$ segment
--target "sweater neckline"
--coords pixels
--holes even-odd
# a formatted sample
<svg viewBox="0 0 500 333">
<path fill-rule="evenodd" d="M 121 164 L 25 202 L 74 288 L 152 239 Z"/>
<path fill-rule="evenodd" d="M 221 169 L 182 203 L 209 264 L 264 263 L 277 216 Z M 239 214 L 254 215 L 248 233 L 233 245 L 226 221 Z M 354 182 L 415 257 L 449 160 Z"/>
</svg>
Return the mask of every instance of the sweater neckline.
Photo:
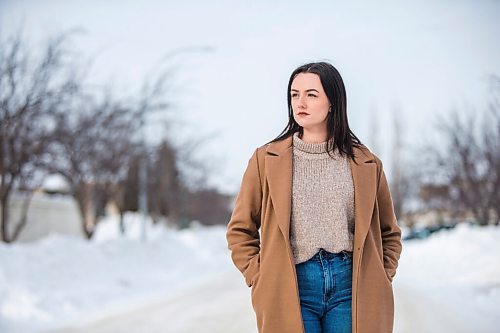
<svg viewBox="0 0 500 333">
<path fill-rule="evenodd" d="M 299 132 L 295 132 L 294 134 L 293 132 L 293 138 L 292 142 L 294 147 L 302 151 L 313 154 L 319 154 L 326 153 L 327 151 L 327 145 L 328 141 L 326 141 L 319 143 L 312 143 L 306 142 L 299 138 L 298 133 L 299 135 Z"/>
</svg>

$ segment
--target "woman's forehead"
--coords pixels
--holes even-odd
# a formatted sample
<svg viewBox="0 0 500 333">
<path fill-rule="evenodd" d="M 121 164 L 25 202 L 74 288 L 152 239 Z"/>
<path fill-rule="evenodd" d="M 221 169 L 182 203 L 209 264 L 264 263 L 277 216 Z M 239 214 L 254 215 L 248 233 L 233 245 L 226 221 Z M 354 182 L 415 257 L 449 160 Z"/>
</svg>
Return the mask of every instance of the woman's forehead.
<svg viewBox="0 0 500 333">
<path fill-rule="evenodd" d="M 322 88 L 321 82 L 319 77 L 317 74 L 311 73 L 299 73 L 294 79 L 292 82 L 291 88 L 294 89 L 309 89 L 313 88 L 318 89 Z"/>
</svg>

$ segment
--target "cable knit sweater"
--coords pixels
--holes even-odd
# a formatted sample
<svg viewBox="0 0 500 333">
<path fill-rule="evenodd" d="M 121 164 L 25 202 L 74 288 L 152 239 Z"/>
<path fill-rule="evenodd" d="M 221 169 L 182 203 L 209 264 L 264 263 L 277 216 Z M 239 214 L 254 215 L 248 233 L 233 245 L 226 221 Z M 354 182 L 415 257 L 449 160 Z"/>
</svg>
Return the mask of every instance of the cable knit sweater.
<svg viewBox="0 0 500 333">
<path fill-rule="evenodd" d="M 354 187 L 348 157 L 339 155 L 337 148 L 332 159 L 327 152 L 327 142 L 317 143 L 307 143 L 299 138 L 297 131 L 293 136 L 293 167 L 292 190 L 292 204 L 290 238 L 293 253 L 296 264 L 306 261 L 312 257 L 321 247 L 329 252 L 352 251 L 354 235 Z"/>
</svg>

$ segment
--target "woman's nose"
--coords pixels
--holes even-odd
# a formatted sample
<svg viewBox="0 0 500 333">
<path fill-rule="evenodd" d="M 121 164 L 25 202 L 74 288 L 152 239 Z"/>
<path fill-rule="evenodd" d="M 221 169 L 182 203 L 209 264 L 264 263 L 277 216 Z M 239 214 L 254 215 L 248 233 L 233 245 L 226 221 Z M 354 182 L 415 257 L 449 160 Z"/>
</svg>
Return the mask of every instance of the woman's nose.
<svg viewBox="0 0 500 333">
<path fill-rule="evenodd" d="M 305 98 L 303 97 L 299 97 L 298 100 L 298 105 L 296 106 L 303 108 L 305 108 L 307 106 L 305 100 Z"/>
</svg>

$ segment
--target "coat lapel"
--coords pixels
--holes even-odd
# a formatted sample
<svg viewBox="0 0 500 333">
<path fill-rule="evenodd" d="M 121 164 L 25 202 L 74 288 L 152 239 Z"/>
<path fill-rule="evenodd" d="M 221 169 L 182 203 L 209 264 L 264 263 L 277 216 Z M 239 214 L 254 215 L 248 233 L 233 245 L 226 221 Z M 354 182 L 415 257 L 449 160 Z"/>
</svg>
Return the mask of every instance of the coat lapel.
<svg viewBox="0 0 500 333">
<path fill-rule="evenodd" d="M 278 224 L 288 245 L 289 243 L 289 236 L 291 213 L 292 179 L 292 136 L 290 136 L 283 140 L 269 144 L 266 150 L 268 153 L 265 158 L 266 165 L 265 170 L 266 176 L 269 186 L 269 190 L 273 206 L 276 212 Z"/>
<path fill-rule="evenodd" d="M 351 171 L 354 185 L 355 209 L 355 223 L 354 248 L 362 248 L 369 228 L 373 212 L 377 188 L 376 189 L 377 177 L 377 167 L 373 155 L 369 152 L 367 148 L 354 148 L 354 151 L 357 164 L 351 159 L 350 160 Z"/>
<path fill-rule="evenodd" d="M 267 154 L 265 157 L 265 173 L 269 186 L 269 190 L 274 209 L 277 216 L 278 225 L 283 234 L 288 246 L 290 241 L 289 237 L 291 213 L 292 181 L 292 164 L 293 160 L 292 145 L 292 135 L 285 139 L 277 142 L 270 143 L 266 149 Z M 355 148 L 354 152 L 358 165 L 351 160 L 350 163 L 354 186 L 355 208 L 355 228 L 354 247 L 361 247 L 368 231 L 373 210 L 376 193 L 376 164 L 373 155 L 369 152 L 367 148 Z"/>
</svg>

